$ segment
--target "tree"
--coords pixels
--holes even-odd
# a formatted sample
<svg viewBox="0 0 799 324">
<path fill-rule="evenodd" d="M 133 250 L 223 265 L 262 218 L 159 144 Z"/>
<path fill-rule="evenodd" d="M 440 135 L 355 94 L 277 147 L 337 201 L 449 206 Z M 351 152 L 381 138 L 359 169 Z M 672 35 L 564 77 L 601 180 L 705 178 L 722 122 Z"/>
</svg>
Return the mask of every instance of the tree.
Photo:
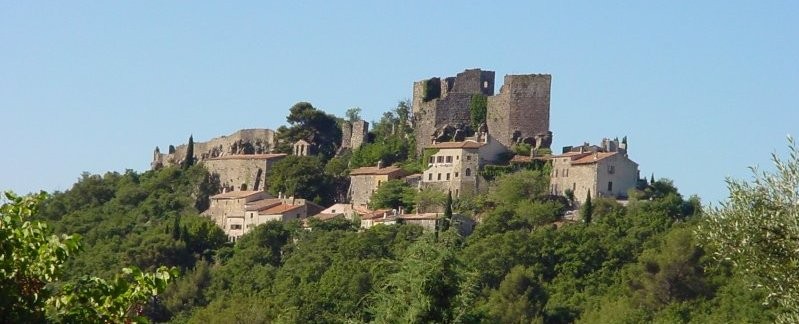
<svg viewBox="0 0 799 324">
<path fill-rule="evenodd" d="M 470 103 L 471 124 L 474 129 L 476 129 L 486 121 L 487 111 L 487 96 L 480 94 L 473 94 Z"/>
<path fill-rule="evenodd" d="M 267 178 L 268 190 L 271 194 L 276 196 L 280 193 L 290 196 L 301 197 L 307 199 L 313 199 L 318 196 L 321 198 L 322 204 L 327 204 L 333 201 L 334 190 L 331 176 L 325 173 L 324 165 L 320 158 L 311 156 L 288 156 L 274 164 L 267 174 Z"/>
<path fill-rule="evenodd" d="M 146 274 L 134 268 L 125 268 L 122 275 L 111 281 L 86 276 L 75 282 L 64 283 L 59 280 L 64 262 L 80 249 L 80 237 L 76 235 L 51 235 L 47 224 L 29 220 L 37 211 L 40 204 L 47 196 L 43 193 L 35 196 L 19 197 L 10 192 L 5 192 L 5 201 L 0 207 L 0 261 L 0 322 L 42 322 L 46 316 L 53 320 L 68 322 L 108 322 L 147 321 L 142 316 L 143 305 L 153 296 L 163 292 L 167 283 L 176 273 L 177 269 L 160 268 L 156 273 Z"/>
<path fill-rule="evenodd" d="M 406 210 L 412 209 L 415 195 L 415 192 L 408 184 L 401 180 L 389 180 L 386 182 L 382 183 L 374 193 L 370 199 L 369 206 L 373 209 L 388 208 L 397 209 L 402 207 Z"/>
<path fill-rule="evenodd" d="M 451 225 L 453 216 L 452 205 L 453 204 L 452 193 L 451 191 L 448 191 L 446 203 L 445 204 L 443 224 L 441 230 L 443 232 L 448 230 L 450 225 Z"/>
<path fill-rule="evenodd" d="M 335 117 L 313 107 L 310 103 L 304 102 L 300 102 L 291 107 L 290 112 L 286 119 L 289 124 L 289 127 L 283 126 L 279 127 L 276 134 L 278 141 L 277 151 L 285 153 L 290 153 L 294 143 L 299 140 L 304 140 L 314 145 L 316 152 L 322 156 L 326 160 L 334 156 L 342 138 L 342 132 Z"/>
<path fill-rule="evenodd" d="M 358 107 L 354 107 L 349 109 L 345 112 L 345 114 L 347 121 L 351 123 L 362 120 L 360 114 L 362 110 Z"/>
<path fill-rule="evenodd" d="M 189 141 L 187 146 L 186 155 L 183 162 L 183 169 L 187 169 L 193 165 L 194 165 L 195 160 L 194 155 L 194 146 L 193 135 L 190 135 Z"/>
<path fill-rule="evenodd" d="M 799 270 L 799 197 L 799 152 L 793 138 L 789 137 L 789 156 L 787 160 L 780 159 L 776 154 L 772 154 L 772 160 L 775 167 L 775 171 L 759 173 L 756 168 L 751 168 L 755 178 L 750 182 L 728 179 L 729 200 L 714 208 L 704 211 L 708 216 L 698 231 L 699 237 L 704 238 L 704 244 L 712 248 L 714 257 L 720 261 L 729 260 L 739 269 L 754 278 L 754 286 L 762 286 L 770 295 L 770 299 L 782 307 L 785 311 L 779 318 L 782 322 L 799 322 Z"/>
<path fill-rule="evenodd" d="M 586 196 L 586 199 L 583 205 L 581 212 L 581 216 L 586 224 L 590 224 L 592 222 L 593 210 L 593 205 L 591 199 L 591 193 L 589 189 Z"/>
</svg>

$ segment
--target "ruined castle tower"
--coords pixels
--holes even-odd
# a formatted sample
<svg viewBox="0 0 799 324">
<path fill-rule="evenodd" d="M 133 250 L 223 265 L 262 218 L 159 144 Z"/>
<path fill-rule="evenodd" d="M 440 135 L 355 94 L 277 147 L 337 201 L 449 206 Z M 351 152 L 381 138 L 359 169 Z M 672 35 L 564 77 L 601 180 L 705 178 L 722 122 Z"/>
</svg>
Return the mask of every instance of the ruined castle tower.
<svg viewBox="0 0 799 324">
<path fill-rule="evenodd" d="M 413 83 L 413 106 L 414 128 L 418 153 L 431 143 L 431 139 L 437 130 L 449 125 L 453 127 L 460 124 L 471 125 L 470 103 L 473 95 L 477 94 L 486 95 L 488 100 L 486 121 L 488 133 L 507 148 L 516 143 L 523 142 L 539 147 L 550 147 L 552 134 L 549 130 L 551 76 L 547 74 L 507 75 L 498 95 L 494 95 L 494 84 L 495 72 L 470 69 L 460 73 L 455 77 L 427 79 Z"/>
<path fill-rule="evenodd" d="M 412 106 L 414 122 L 414 128 L 417 145 L 417 152 L 421 152 L 429 143 L 430 139 L 437 129 L 447 125 L 454 126 L 459 124 L 470 125 L 471 118 L 469 105 L 473 94 L 480 94 L 491 97 L 494 93 L 494 85 L 495 71 L 483 71 L 479 69 L 470 69 L 458 74 L 456 77 L 440 78 L 433 78 L 416 82 L 413 86 L 413 99 Z"/>
<path fill-rule="evenodd" d="M 549 137 L 548 141 L 544 139 L 545 143 L 551 143 L 551 135 L 549 131 L 551 75 L 545 74 L 531 74 L 527 75 L 506 75 L 499 94 L 488 98 L 487 122 L 489 133 L 507 148 L 518 141 L 536 145 L 536 137 Z"/>
</svg>

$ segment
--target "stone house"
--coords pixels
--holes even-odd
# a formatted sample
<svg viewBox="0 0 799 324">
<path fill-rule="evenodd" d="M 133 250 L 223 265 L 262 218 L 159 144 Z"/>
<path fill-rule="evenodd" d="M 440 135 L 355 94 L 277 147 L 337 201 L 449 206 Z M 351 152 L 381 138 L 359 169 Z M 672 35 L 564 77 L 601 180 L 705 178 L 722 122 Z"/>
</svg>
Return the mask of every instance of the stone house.
<svg viewBox="0 0 799 324">
<path fill-rule="evenodd" d="M 202 214 L 212 218 L 216 223 L 228 236 L 233 242 L 257 226 L 270 221 L 286 221 L 305 218 L 309 215 L 314 215 L 324 208 L 308 200 L 291 197 L 270 198 L 264 191 L 233 191 L 216 195 L 211 197 L 211 207 Z"/>
<path fill-rule="evenodd" d="M 622 151 L 610 152 L 570 152 L 552 157 L 552 171 L 550 179 L 550 188 L 551 194 L 560 195 L 565 195 L 566 190 L 571 190 L 578 205 L 584 202 L 590 189 L 591 197 L 600 197 L 626 198 L 629 189 L 635 188 L 639 178 L 638 164 L 628 158 L 627 153 Z"/>
<path fill-rule="evenodd" d="M 202 215 L 209 217 L 230 237 L 238 237 L 244 234 L 245 230 L 244 225 L 244 218 L 246 211 L 245 206 L 249 203 L 269 198 L 268 193 L 261 191 L 232 191 L 215 195 L 210 197 L 210 205 L 209 209 L 203 212 Z"/>
<path fill-rule="evenodd" d="M 389 211 L 381 213 L 374 214 L 369 217 L 365 217 L 361 222 L 361 228 L 367 229 L 380 224 L 386 225 L 403 224 L 408 224 L 419 225 L 426 231 L 434 231 L 441 227 L 445 219 L 443 213 L 400 214 L 395 214 Z M 453 214 L 453 226 L 458 230 L 460 234 L 465 236 L 471 234 L 475 226 L 475 222 L 471 218 L 458 214 Z"/>
<path fill-rule="evenodd" d="M 426 152 L 430 153 L 426 170 L 422 174 L 420 188 L 435 188 L 445 192 L 451 191 L 454 198 L 487 190 L 487 186 L 479 176 L 479 172 L 483 166 L 496 160 L 499 155 L 505 151 L 505 147 L 486 134 L 483 141 L 469 139 L 458 142 L 448 142 L 434 143 L 426 148 Z"/>
<path fill-rule="evenodd" d="M 381 184 L 389 180 L 400 179 L 407 175 L 405 171 L 396 166 L 383 167 L 380 161 L 376 167 L 363 167 L 350 171 L 350 178 L 351 182 L 348 194 L 351 203 L 356 206 L 367 206 L 372 195 Z"/>
<path fill-rule="evenodd" d="M 335 204 L 323 210 L 313 217 L 320 216 L 317 218 L 324 219 L 328 219 L 333 218 L 337 216 L 342 216 L 350 220 L 354 219 L 357 217 L 361 217 L 371 212 L 366 206 L 352 204 L 348 204 L 338 203 L 340 204 Z"/>
</svg>

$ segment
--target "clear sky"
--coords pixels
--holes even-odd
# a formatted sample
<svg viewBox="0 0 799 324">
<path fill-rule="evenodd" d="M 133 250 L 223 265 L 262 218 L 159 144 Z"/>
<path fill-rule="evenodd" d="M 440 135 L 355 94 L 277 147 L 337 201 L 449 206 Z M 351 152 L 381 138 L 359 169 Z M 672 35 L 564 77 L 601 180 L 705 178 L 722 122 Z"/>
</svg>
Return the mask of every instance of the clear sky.
<svg viewBox="0 0 799 324">
<path fill-rule="evenodd" d="M 349 107 L 362 107 L 365 119 L 374 120 L 401 100 L 411 97 L 412 82 L 434 76 L 451 76 L 470 67 L 497 71 L 497 92 L 504 74 L 552 73 L 551 128 L 555 137 L 553 147 L 599 141 L 604 137 L 629 136 L 630 156 L 639 163 L 642 175 L 671 178 L 685 195 L 697 194 L 708 202 L 726 198 L 725 177 L 749 178 L 748 165 L 769 166 L 770 153 L 786 154 L 786 134 L 799 135 L 799 1 L 517 1 L 385 1 L 320 2 L 300 1 L 207 2 L 195 1 L 0 1 L 0 144 L 0 188 L 23 192 L 68 189 L 84 171 L 95 173 L 148 169 L 154 147 L 184 143 L 191 133 L 198 142 L 243 128 L 275 128 L 284 123 L 288 108 L 298 101 L 309 101 L 316 107 L 341 116 Z"/>
</svg>

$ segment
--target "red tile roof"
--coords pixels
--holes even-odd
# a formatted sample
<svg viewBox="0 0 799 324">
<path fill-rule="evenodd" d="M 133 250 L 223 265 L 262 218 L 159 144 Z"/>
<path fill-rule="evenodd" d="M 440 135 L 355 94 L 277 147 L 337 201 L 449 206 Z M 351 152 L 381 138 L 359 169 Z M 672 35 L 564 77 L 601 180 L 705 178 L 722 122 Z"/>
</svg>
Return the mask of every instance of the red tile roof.
<svg viewBox="0 0 799 324">
<path fill-rule="evenodd" d="M 259 211 L 267 209 L 273 207 L 282 203 L 282 200 L 278 198 L 271 198 L 267 199 L 260 200 L 250 203 L 245 206 L 245 210 L 250 211 Z"/>
<path fill-rule="evenodd" d="M 577 158 L 571 162 L 572 165 L 576 165 L 589 164 L 595 163 L 612 156 L 616 155 L 619 152 L 601 152 L 597 153 L 591 153 L 585 156 Z"/>
<path fill-rule="evenodd" d="M 262 191 L 232 191 L 228 192 L 215 195 L 210 197 L 212 199 L 239 199 L 248 197 L 257 194 L 262 193 Z"/>
<path fill-rule="evenodd" d="M 426 148 L 445 149 L 450 149 L 454 148 L 469 149 L 480 148 L 485 144 L 469 140 L 470 141 L 454 142 L 444 142 L 433 144 Z"/>
<path fill-rule="evenodd" d="M 259 214 L 264 215 L 270 215 L 281 214 L 301 208 L 304 205 L 294 205 L 284 204 L 280 204 L 275 206 L 259 212 Z"/>
<path fill-rule="evenodd" d="M 402 169 L 396 166 L 389 166 L 381 168 L 375 167 L 362 167 L 351 171 L 349 175 L 392 175 L 395 173 L 405 173 Z"/>
</svg>

